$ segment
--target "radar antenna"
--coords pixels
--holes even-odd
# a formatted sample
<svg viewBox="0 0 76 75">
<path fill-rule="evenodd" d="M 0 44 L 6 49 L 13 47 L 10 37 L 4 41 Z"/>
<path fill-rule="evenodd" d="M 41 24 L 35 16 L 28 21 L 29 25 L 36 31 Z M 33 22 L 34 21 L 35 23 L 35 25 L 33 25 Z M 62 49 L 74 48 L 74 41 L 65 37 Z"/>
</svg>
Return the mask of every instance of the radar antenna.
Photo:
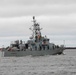
<svg viewBox="0 0 76 75">
<path fill-rule="evenodd" d="M 33 24 L 31 28 L 29 29 L 32 30 L 33 33 L 32 34 L 33 39 L 35 39 L 41 37 L 41 31 L 39 30 L 43 29 L 39 27 L 41 26 L 37 23 L 36 24 L 35 16 L 33 16 Z"/>
</svg>

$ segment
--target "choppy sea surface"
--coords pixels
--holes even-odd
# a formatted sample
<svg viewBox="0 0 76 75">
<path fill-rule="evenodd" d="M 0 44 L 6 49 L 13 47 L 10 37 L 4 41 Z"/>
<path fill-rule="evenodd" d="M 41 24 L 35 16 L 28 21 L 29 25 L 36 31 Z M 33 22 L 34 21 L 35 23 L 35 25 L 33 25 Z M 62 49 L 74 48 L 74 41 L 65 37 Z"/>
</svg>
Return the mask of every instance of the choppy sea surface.
<svg viewBox="0 0 76 75">
<path fill-rule="evenodd" d="M 0 55 L 1 55 L 0 58 L 0 75 L 76 75 L 76 49 L 69 49 L 71 50 L 66 50 L 64 51 L 64 55 L 53 55 L 41 56 L 31 57 L 33 56 L 18 57 L 2 57 L 1 52 Z"/>
</svg>

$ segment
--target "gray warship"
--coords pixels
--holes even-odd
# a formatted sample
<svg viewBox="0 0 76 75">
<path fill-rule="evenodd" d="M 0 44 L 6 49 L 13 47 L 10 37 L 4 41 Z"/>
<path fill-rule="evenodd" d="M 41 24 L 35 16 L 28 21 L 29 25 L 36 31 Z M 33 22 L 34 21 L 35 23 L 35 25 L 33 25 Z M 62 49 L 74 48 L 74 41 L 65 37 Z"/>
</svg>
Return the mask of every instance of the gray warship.
<svg viewBox="0 0 76 75">
<path fill-rule="evenodd" d="M 60 45 L 60 46 L 53 44 L 55 43 L 50 43 L 49 41 L 50 39 L 45 36 L 42 36 L 41 32 L 42 28 L 40 28 L 40 25 L 36 22 L 35 17 L 34 15 L 33 18 L 33 24 L 31 28 L 29 28 L 32 32 L 32 34 L 30 38 L 29 37 L 29 41 L 28 39 L 26 43 L 21 40 L 17 40 L 10 44 L 10 46 L 9 46 L 3 50 L 4 54 L 4 57 L 16 56 L 20 56 L 18 57 L 23 56 L 31 55 L 34 56 L 40 56 L 49 55 L 62 54 L 64 50 L 64 45 Z"/>
</svg>

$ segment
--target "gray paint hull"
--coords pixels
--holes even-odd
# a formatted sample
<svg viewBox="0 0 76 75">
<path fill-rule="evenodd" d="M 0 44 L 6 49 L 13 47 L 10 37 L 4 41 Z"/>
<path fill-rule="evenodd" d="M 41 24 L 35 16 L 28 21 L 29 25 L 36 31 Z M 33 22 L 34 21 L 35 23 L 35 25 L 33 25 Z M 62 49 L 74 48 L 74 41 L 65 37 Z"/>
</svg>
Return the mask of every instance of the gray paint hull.
<svg viewBox="0 0 76 75">
<path fill-rule="evenodd" d="M 59 48 L 61 49 L 56 49 L 52 50 L 54 49 L 48 50 L 31 50 L 33 51 L 29 50 L 22 50 L 24 51 L 19 50 L 9 51 L 5 50 L 4 53 L 4 57 L 16 56 L 20 57 L 21 56 L 27 56 L 28 55 L 37 56 L 50 55 L 60 54 L 63 53 L 63 49 Z"/>
</svg>

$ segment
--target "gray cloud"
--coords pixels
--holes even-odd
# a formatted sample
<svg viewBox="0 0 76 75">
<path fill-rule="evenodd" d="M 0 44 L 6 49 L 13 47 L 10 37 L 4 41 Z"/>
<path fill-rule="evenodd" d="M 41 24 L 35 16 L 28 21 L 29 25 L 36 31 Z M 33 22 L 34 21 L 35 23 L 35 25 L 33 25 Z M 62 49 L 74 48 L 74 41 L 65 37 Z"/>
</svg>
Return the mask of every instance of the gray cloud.
<svg viewBox="0 0 76 75">
<path fill-rule="evenodd" d="M 32 4 L 30 5 L 35 4 L 42 4 L 40 5 L 45 4 L 68 4 L 75 3 L 76 1 L 76 0 L 47 0 L 49 1 L 45 0 L 1 0 L 0 2 L 3 6 L 3 3 L 5 5 L 10 4 L 14 4 L 21 5 L 19 4 L 24 5 L 22 4 L 27 5 L 29 5 Z"/>
<path fill-rule="evenodd" d="M 75 44 L 76 39 L 75 41 L 76 35 L 75 37 L 76 33 L 76 0 L 39 0 L 41 1 L 37 0 L 0 0 L 0 34 L 1 40 L 0 40 L 1 42 L 2 38 L 8 41 L 13 40 L 17 39 L 18 37 L 27 36 L 31 35 L 31 30 L 30 32 L 29 28 L 32 24 L 32 16 L 35 15 L 38 22 L 41 26 L 43 28 L 42 33 L 44 35 L 51 35 L 55 36 L 55 39 L 52 41 L 56 40 L 54 41 L 58 40 L 59 41 L 66 39 L 65 40 L 72 42 L 72 40 Z M 11 37 L 13 38 L 11 39 L 10 36 Z M 10 38 L 10 39 L 10 40 L 7 39 Z M 66 44 L 69 45 L 69 44 L 70 43 Z M 74 37 L 71 37 L 72 36 Z"/>
<path fill-rule="evenodd" d="M 74 0 L 49 0 L 51 1 L 44 0 L 38 1 L 40 0 L 30 0 L 32 1 L 26 0 L 5 0 L 0 2 L 1 3 L 0 8 L 0 17 L 12 17 L 19 16 L 34 15 L 65 15 L 73 13 L 76 13 L 76 9 L 75 11 L 76 7 L 76 1 Z"/>
<path fill-rule="evenodd" d="M 39 16 L 35 17 L 37 18 L 37 21 L 41 26 L 43 28 L 42 33 L 45 34 L 50 35 L 52 34 L 57 35 L 55 34 L 60 35 L 75 35 L 76 33 L 75 34 L 76 30 L 76 20 L 75 22 L 76 18 L 75 14 L 74 17 L 70 15 L 66 16 Z M 11 17 L 7 18 L 0 19 L 0 26 L 1 24 L 0 29 L 0 35 L 3 36 L 14 36 L 19 35 L 17 36 L 30 35 L 31 34 L 31 30 L 30 32 L 29 27 L 31 27 L 32 23 L 31 20 L 32 22 L 32 16 L 27 16 L 23 17 L 19 17 L 9 18 Z"/>
</svg>

